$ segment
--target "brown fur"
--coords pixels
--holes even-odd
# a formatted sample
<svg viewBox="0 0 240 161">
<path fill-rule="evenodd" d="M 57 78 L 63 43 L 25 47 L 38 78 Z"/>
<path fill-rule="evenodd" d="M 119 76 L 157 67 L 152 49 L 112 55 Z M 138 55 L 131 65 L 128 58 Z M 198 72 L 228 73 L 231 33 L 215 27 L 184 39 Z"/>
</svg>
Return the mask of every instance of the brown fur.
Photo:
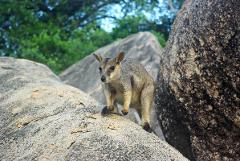
<svg viewBox="0 0 240 161">
<path fill-rule="evenodd" d="M 154 82 L 152 78 L 141 64 L 135 61 L 130 59 L 124 60 L 124 53 L 122 52 L 112 59 L 106 58 L 103 59 L 100 55 L 93 54 L 100 63 L 99 68 L 102 81 L 105 80 L 103 84 L 104 93 L 106 98 L 107 108 L 112 111 L 115 104 L 119 104 L 123 105 L 122 112 L 125 115 L 129 112 L 129 107 L 134 108 L 138 111 L 138 113 L 142 120 L 142 125 L 145 130 L 149 131 L 151 130 L 149 125 L 150 121 L 150 111 L 152 107 L 154 95 Z M 103 77 L 106 79 L 102 79 Z"/>
</svg>

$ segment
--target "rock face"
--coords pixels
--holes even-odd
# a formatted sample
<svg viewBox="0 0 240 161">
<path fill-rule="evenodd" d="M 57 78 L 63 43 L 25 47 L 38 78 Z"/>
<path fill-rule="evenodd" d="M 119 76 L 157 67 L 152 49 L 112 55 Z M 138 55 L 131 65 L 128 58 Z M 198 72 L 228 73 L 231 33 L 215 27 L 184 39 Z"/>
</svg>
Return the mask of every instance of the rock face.
<svg viewBox="0 0 240 161">
<path fill-rule="evenodd" d="M 125 52 L 125 58 L 131 58 L 139 61 L 143 65 L 144 65 L 147 70 L 156 81 L 159 68 L 160 55 L 162 50 L 159 43 L 155 36 L 148 32 L 140 32 L 140 33 L 132 35 L 124 39 L 115 42 L 105 47 L 101 48 L 94 53 L 98 54 L 104 57 L 108 57 L 112 58 L 122 51 Z M 99 64 L 93 55 L 91 54 L 75 64 L 70 67 L 62 73 L 60 74 L 60 78 L 66 83 L 75 87 L 76 87 L 89 94 L 93 97 L 98 101 L 105 104 L 105 99 L 102 88 L 99 73 L 99 69 L 98 71 Z M 155 110 L 153 107 L 152 114 L 152 126 L 156 134 L 163 139 L 163 135 L 159 126 Z M 127 117 L 136 122 L 137 122 L 134 115 L 133 109 Z"/>
<path fill-rule="evenodd" d="M 53 74 L 48 68 L 40 64 L 25 60 L 9 58 L 0 58 L 0 155 L 0 160 L 4 161 L 15 160 L 23 161 L 28 160 L 119 160 L 187 160 L 182 155 L 169 145 L 161 140 L 153 134 L 146 133 L 141 127 L 130 121 L 122 117 L 114 115 L 107 117 L 101 117 L 98 113 L 98 105 L 94 99 L 76 88 L 66 85 L 60 82 L 58 77 Z"/>
<path fill-rule="evenodd" d="M 239 93 L 240 89 L 240 10 L 240 4 L 238 0 L 227 0 L 229 1 L 219 0 L 212 1 L 204 0 L 194 0 L 196 1 L 187 0 L 179 13 L 174 23 L 173 29 L 166 47 L 161 57 L 157 96 L 156 102 L 158 106 L 158 112 L 163 132 L 167 141 L 190 159 L 195 160 L 239 160 L 240 156 L 240 97 Z"/>
</svg>

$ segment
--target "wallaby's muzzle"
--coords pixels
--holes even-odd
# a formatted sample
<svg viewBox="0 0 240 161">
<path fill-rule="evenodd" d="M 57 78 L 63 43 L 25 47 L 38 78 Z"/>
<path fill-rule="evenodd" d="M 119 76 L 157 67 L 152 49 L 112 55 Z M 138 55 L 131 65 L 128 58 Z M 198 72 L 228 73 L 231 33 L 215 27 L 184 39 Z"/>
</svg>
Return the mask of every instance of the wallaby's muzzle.
<svg viewBox="0 0 240 161">
<path fill-rule="evenodd" d="M 106 82 L 106 77 L 103 75 L 101 78 L 102 83 L 103 82 Z"/>
</svg>

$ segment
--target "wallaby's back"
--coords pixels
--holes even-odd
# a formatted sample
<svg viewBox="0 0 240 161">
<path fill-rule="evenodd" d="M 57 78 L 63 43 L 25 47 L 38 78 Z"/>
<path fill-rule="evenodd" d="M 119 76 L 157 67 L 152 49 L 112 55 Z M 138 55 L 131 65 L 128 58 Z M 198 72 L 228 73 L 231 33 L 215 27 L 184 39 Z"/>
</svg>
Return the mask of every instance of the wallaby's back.
<svg viewBox="0 0 240 161">
<path fill-rule="evenodd" d="M 132 85 L 142 85 L 152 83 L 154 83 L 153 79 L 150 75 L 146 70 L 142 64 L 132 59 L 124 59 L 126 60 L 122 61 L 121 68 L 122 66 L 122 77 L 127 78 L 131 80 Z"/>
</svg>

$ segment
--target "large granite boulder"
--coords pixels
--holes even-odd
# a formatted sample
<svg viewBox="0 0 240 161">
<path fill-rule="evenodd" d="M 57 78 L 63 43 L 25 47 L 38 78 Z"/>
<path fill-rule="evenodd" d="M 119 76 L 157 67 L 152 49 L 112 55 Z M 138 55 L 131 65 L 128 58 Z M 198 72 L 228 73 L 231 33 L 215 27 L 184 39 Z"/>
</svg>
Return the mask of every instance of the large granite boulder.
<svg viewBox="0 0 240 161">
<path fill-rule="evenodd" d="M 144 65 L 147 70 L 156 81 L 158 72 L 160 65 L 159 67 L 160 56 L 162 49 L 157 39 L 154 35 L 149 32 L 141 32 L 136 34 L 135 34 L 121 40 L 115 42 L 109 45 L 99 49 L 93 53 L 99 54 L 104 57 L 108 57 L 112 58 L 122 51 L 125 52 L 125 59 L 131 58 L 139 61 L 143 65 Z M 75 87 L 76 87 L 89 94 L 93 97 L 98 101 L 105 104 L 105 99 L 102 88 L 101 83 L 98 67 L 99 67 L 99 63 L 92 54 L 91 54 L 70 67 L 60 74 L 60 78 L 66 83 Z M 151 124 L 156 134 L 164 140 L 157 118 L 156 113 L 153 107 L 152 114 L 152 119 Z M 140 120 L 136 119 L 138 115 L 131 109 L 130 113 L 127 117 L 134 121 L 139 123 Z"/>
<path fill-rule="evenodd" d="M 17 161 L 48 160 L 56 161 L 63 160 L 90 160 L 94 161 L 101 160 L 170 160 L 187 160 L 177 151 L 165 142 L 160 140 L 158 137 L 145 131 L 141 127 L 125 118 L 115 115 L 111 115 L 107 117 L 102 117 L 98 111 L 98 105 L 95 100 L 78 89 L 64 84 L 60 82 L 58 77 L 53 74 L 46 66 L 26 60 L 9 58 L 0 58 L 0 160 L 4 161 L 19 160 Z"/>
<path fill-rule="evenodd" d="M 167 45 L 161 57 L 157 97 L 158 113 L 163 132 L 167 141 L 190 159 L 206 161 L 211 160 L 230 160 L 234 161 L 240 159 L 240 67 L 240 0 L 217 0 L 213 1 L 205 0 L 187 0 L 177 16 Z"/>
</svg>

